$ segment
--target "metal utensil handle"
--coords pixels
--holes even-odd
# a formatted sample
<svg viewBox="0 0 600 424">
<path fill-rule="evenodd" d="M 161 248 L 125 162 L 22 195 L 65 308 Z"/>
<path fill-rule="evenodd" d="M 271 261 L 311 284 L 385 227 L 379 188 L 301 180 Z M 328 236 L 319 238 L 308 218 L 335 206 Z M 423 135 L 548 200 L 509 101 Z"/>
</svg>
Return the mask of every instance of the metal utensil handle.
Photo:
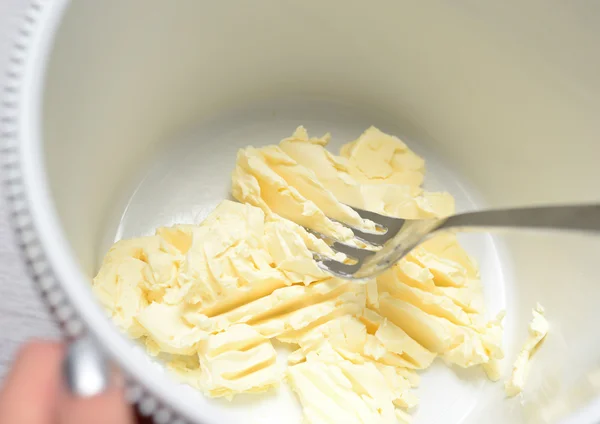
<svg viewBox="0 0 600 424">
<path fill-rule="evenodd" d="M 97 395 L 103 392 L 108 388 L 110 381 L 110 371 L 108 361 L 97 346 L 95 341 L 88 335 L 72 341 L 68 347 L 67 354 L 64 360 L 63 367 L 63 371 L 66 384 L 70 392 L 74 395 L 80 397 L 89 397 Z"/>
<path fill-rule="evenodd" d="M 447 229 L 451 228 L 465 230 L 481 228 L 520 228 L 574 230 L 593 232 L 600 232 L 600 204 L 586 204 L 588 205 L 564 206 L 549 206 L 492 210 L 459 214 L 450 217 L 443 222 L 438 229 Z"/>
</svg>

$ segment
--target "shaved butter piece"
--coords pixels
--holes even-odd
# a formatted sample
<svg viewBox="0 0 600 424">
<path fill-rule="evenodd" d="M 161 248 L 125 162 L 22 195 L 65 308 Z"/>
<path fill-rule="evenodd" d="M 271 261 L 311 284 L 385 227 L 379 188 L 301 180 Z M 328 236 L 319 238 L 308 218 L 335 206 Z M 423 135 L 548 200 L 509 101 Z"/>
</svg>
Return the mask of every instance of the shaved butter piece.
<svg viewBox="0 0 600 424">
<path fill-rule="evenodd" d="M 192 229 L 192 242 L 180 271 L 180 281 L 192 285 L 185 299 L 190 303 L 200 303 L 205 313 L 210 316 L 222 310 L 269 293 L 275 289 L 290 284 L 282 273 L 276 267 L 272 267 L 273 260 L 264 246 L 265 226 L 265 215 L 259 208 L 223 200 L 201 225 Z"/>
<path fill-rule="evenodd" d="M 420 376 L 415 370 L 406 368 L 392 364 L 389 364 L 393 366 L 398 374 L 399 375 L 403 377 L 410 383 L 411 387 L 418 387 L 420 384 Z"/>
<path fill-rule="evenodd" d="M 337 222 L 333 221 L 312 201 L 303 196 L 300 192 L 272 169 L 266 158 L 259 149 L 249 147 L 239 151 L 236 164 L 236 168 L 232 176 L 232 194 L 238 200 L 258 207 L 268 214 L 275 213 L 298 224 L 338 240 L 351 240 L 354 236 L 350 229 Z"/>
<path fill-rule="evenodd" d="M 367 306 L 370 306 L 376 308 L 379 306 L 378 297 L 379 296 L 378 289 L 378 283 L 376 279 L 371 279 L 366 283 L 367 301 Z"/>
<path fill-rule="evenodd" d="M 422 190 L 417 187 L 383 184 L 377 180 L 366 182 L 360 182 L 350 175 L 350 162 L 345 158 L 333 155 L 324 148 L 329 141 L 329 137 L 317 138 L 309 138 L 307 132 L 303 127 L 299 127 L 292 137 L 283 140 L 278 147 L 299 164 L 312 171 L 322 185 L 335 195 L 336 200 L 346 204 L 380 213 L 388 213 L 395 216 L 402 216 L 408 218 L 417 216 L 417 205 L 413 198 L 420 194 Z"/>
<path fill-rule="evenodd" d="M 349 315 L 345 315 L 331 320 L 316 327 L 307 332 L 304 332 L 296 342 L 301 346 L 313 346 L 317 345 L 323 340 L 327 340 L 335 350 L 342 349 L 348 352 L 362 353 L 367 339 L 367 332 L 365 326 L 357 319 L 353 316 Z"/>
<path fill-rule="evenodd" d="M 293 352 L 288 361 L 291 365 L 303 362 L 309 352 L 319 351 L 324 340 L 343 358 L 357 364 L 371 362 L 384 366 L 388 365 L 394 367 L 400 376 L 406 379 L 411 386 L 418 386 L 420 377 L 410 369 L 420 368 L 414 364 L 412 360 L 408 360 L 401 356 L 402 352 L 397 353 L 389 351 L 374 335 L 368 334 L 365 324 L 353 316 L 344 315 L 330 320 L 303 333 L 296 341 L 300 347 L 297 351 Z"/>
<path fill-rule="evenodd" d="M 289 367 L 287 377 L 292 388 L 298 395 L 303 407 L 305 416 L 305 422 L 317 424 L 342 422 L 352 424 L 396 424 L 396 418 L 394 401 L 398 399 L 395 388 L 389 384 L 385 376 L 371 363 L 355 364 L 344 359 L 333 350 L 324 346 L 322 351 L 309 353 L 305 362 Z"/>
<path fill-rule="evenodd" d="M 420 194 L 421 190 L 408 186 L 402 186 L 386 184 L 378 184 L 377 182 L 363 183 L 356 182 L 357 186 L 357 193 L 353 198 L 349 200 L 351 205 L 360 208 L 382 214 L 407 219 L 415 219 L 420 217 L 420 210 L 415 198 Z"/>
<path fill-rule="evenodd" d="M 533 318 L 529 326 L 529 333 L 527 341 L 525 343 L 514 364 L 512 373 L 510 378 L 505 384 L 505 389 L 507 396 L 511 397 L 515 396 L 523 391 L 529 370 L 531 358 L 537 349 L 546 337 L 549 330 L 549 325 L 544 316 L 544 308 L 538 303 L 532 312 Z"/>
<path fill-rule="evenodd" d="M 376 339 L 381 342 L 384 347 L 389 351 L 397 354 L 404 358 L 417 368 L 424 369 L 431 365 L 436 355 L 425 348 L 408 336 L 401 328 L 386 320 L 378 329 L 375 335 Z"/>
<path fill-rule="evenodd" d="M 405 284 L 397 279 L 393 269 L 378 278 L 379 288 L 382 292 L 386 292 L 398 299 L 408 302 L 429 314 L 444 318 L 458 325 L 471 325 L 471 320 L 468 314 L 459 306 L 446 296 L 424 290 Z"/>
<path fill-rule="evenodd" d="M 343 145 L 340 150 L 340 156 L 346 159 L 349 159 L 353 153 L 353 151 L 357 143 L 357 140 L 354 140 Z"/>
<path fill-rule="evenodd" d="M 469 278 L 464 287 L 450 287 L 436 286 L 433 279 L 434 277 L 429 269 L 418 264 L 407 260 L 401 260 L 389 270 L 379 276 L 378 281 L 383 291 L 390 285 L 403 284 L 438 295 L 446 296 L 467 313 L 472 314 L 481 314 L 484 307 L 480 280 Z"/>
<path fill-rule="evenodd" d="M 456 235 L 452 234 L 442 233 L 424 242 L 416 249 L 408 255 L 407 259 L 417 264 L 430 270 L 436 285 L 440 286 L 463 287 L 468 279 L 479 279 L 479 274 L 475 262 L 458 243 Z"/>
<path fill-rule="evenodd" d="M 305 127 L 298 127 L 292 136 L 281 141 L 279 147 L 291 158 L 299 164 L 313 172 L 323 186 L 336 196 L 334 197 L 340 202 L 358 207 L 365 206 L 364 202 L 356 203 L 361 197 L 360 185 L 350 175 L 348 169 L 347 162 L 344 158 L 338 157 L 332 154 L 324 148 L 329 142 L 329 136 L 325 136 L 321 138 L 309 138 Z"/>
<path fill-rule="evenodd" d="M 422 179 L 422 171 L 410 170 L 422 168 L 423 160 L 413 153 L 398 139 L 383 133 L 373 127 L 366 131 L 353 145 L 357 148 L 356 153 L 345 158 L 333 155 L 324 148 L 329 141 L 329 135 L 322 138 L 309 138 L 304 127 L 299 127 L 292 137 L 283 140 L 278 147 L 304 169 L 309 169 L 322 185 L 333 194 L 338 201 L 356 207 L 388 215 L 411 219 L 446 216 L 454 213 L 454 199 L 447 193 L 423 193 L 419 186 Z M 410 181 L 416 176 L 415 184 L 397 184 L 407 176 Z M 388 177 L 383 179 L 378 172 L 382 170 Z M 389 153 L 388 161 L 383 157 Z M 336 217 L 324 210 L 329 216 Z M 338 220 L 348 222 L 342 218 Z"/>
<path fill-rule="evenodd" d="M 334 318 L 345 315 L 355 315 L 364 309 L 366 302 L 366 296 L 364 290 L 364 286 L 356 284 L 352 284 L 347 292 L 343 293 L 336 298 L 302 308 L 288 314 L 277 320 L 270 320 L 255 324 L 259 331 L 275 334 L 278 340 L 288 343 L 296 343 L 296 340 L 301 339 L 306 332 Z"/>
<path fill-rule="evenodd" d="M 415 201 L 418 207 L 420 214 L 419 218 L 427 218 L 444 217 L 449 216 L 455 213 L 455 207 L 454 198 L 449 193 L 441 192 L 425 192 L 423 195 L 416 197 Z"/>
<path fill-rule="evenodd" d="M 393 378 L 402 380 L 403 387 L 415 387 L 419 385 L 419 376 L 411 368 L 418 368 L 415 364 L 396 353 L 388 351 L 384 345 L 373 335 L 367 333 L 365 324 L 356 318 L 347 315 L 335 318 L 303 334 L 296 342 L 301 346 L 298 350 L 292 353 L 288 359 L 288 364 L 294 365 L 305 361 L 308 353 L 322 350 L 324 341 L 328 342 L 327 347 L 332 349 L 343 358 L 355 364 L 363 364 L 372 361 L 377 368 L 388 366 L 396 371 L 397 376 Z M 415 397 L 407 394 L 403 396 L 402 405 L 408 407 L 417 403 Z M 435 355 L 430 353 L 429 364 Z M 399 336 L 395 334 L 391 336 Z"/>
<path fill-rule="evenodd" d="M 493 358 L 500 359 L 504 356 L 501 348 L 502 338 L 502 330 L 499 323 L 490 326 L 490 328 L 478 329 L 456 325 L 443 318 L 427 314 L 411 304 L 395 298 L 384 292 L 380 297 L 380 307 L 379 311 L 420 344 L 433 352 L 443 354 L 446 361 L 464 367 L 487 363 Z"/>
<path fill-rule="evenodd" d="M 176 248 L 181 254 L 185 255 L 191 246 L 192 242 L 191 231 L 190 231 L 192 227 L 188 225 L 179 225 L 172 227 L 164 227 L 156 229 L 156 235 L 160 236 L 164 240 Z"/>
<path fill-rule="evenodd" d="M 374 127 L 370 127 L 355 141 L 348 155 L 349 168 L 351 176 L 359 182 L 368 182 L 372 180 L 377 180 L 383 183 L 397 185 L 406 185 L 418 187 L 422 184 L 424 173 L 424 160 L 413 152 L 398 138 L 384 133 Z"/>
<path fill-rule="evenodd" d="M 268 146 L 259 150 L 261 154 L 271 169 L 292 186 L 303 196 L 314 203 L 327 216 L 351 226 L 366 231 L 376 231 L 375 223 L 367 220 L 364 220 L 351 208 L 337 200 L 332 193 L 323 186 L 313 171 L 299 164 L 286 154 L 283 150 L 276 146 Z"/>
<path fill-rule="evenodd" d="M 418 398 L 409 390 L 411 387 L 411 383 L 403 376 L 398 371 L 395 367 L 376 363 L 374 364 L 377 369 L 384 377 L 389 387 L 392 391 L 394 400 L 393 401 L 394 405 L 404 408 L 411 409 L 418 405 Z"/>
<path fill-rule="evenodd" d="M 153 279 L 153 283 L 145 288 L 151 290 L 159 287 L 166 287 L 172 284 L 176 278 L 177 274 L 177 269 L 183 259 L 181 252 L 161 237 L 156 235 L 127 240 L 120 240 L 113 245 L 105 257 L 103 264 L 113 263 L 129 257 L 141 260 L 149 265 L 152 273 Z"/>
<path fill-rule="evenodd" d="M 300 282 L 306 285 L 332 277 L 317 266 L 307 246 L 308 241 L 313 251 L 334 255 L 326 244 L 310 235 L 301 227 L 277 217 L 275 221 L 268 220 L 260 209 L 252 206 L 224 200 L 209 216 L 205 222 L 191 230 L 193 238 L 180 271 L 180 282 L 190 285 L 185 300 L 190 303 L 196 303 L 201 306 L 200 313 L 209 316 L 217 315 L 271 293 L 277 289 Z"/>
<path fill-rule="evenodd" d="M 184 258 L 179 250 L 159 236 L 155 235 L 135 239 L 118 241 L 113 245 L 105 257 L 101 268 L 92 285 L 100 292 L 119 290 L 122 286 L 121 281 L 125 285 L 132 281 L 136 281 L 137 287 L 141 290 L 140 295 L 147 301 L 161 301 L 171 288 L 179 288 L 177 277 L 178 270 Z M 133 277 L 139 267 L 143 267 L 143 275 L 141 280 Z M 128 276 L 120 279 L 116 276 L 108 276 L 112 272 L 117 272 Z M 137 265 L 135 260 L 140 261 Z M 147 265 L 142 266 L 141 262 Z"/>
<path fill-rule="evenodd" d="M 500 370 L 500 361 L 492 357 L 488 363 L 482 364 L 482 367 L 485 373 L 489 380 L 494 382 L 498 381 L 501 377 Z"/>
<path fill-rule="evenodd" d="M 458 305 L 466 312 L 470 314 L 471 319 L 475 321 L 478 317 L 482 317 L 485 307 L 484 302 L 484 298 L 480 280 L 478 279 L 468 279 L 464 287 L 437 287 L 436 291 L 450 298 L 454 303 Z"/>
<path fill-rule="evenodd" d="M 310 233 L 304 228 L 297 224 L 288 220 L 275 215 L 274 215 L 269 218 L 268 222 L 278 226 L 288 227 L 291 228 L 293 232 L 301 238 L 306 248 L 311 252 L 316 252 L 336 259 L 337 260 L 343 261 L 345 257 L 342 253 L 334 253 L 327 243 L 323 240 Z M 278 257 L 277 253 L 269 251 L 276 258 Z M 300 256 L 306 256 L 303 252 Z M 286 259 L 284 256 L 281 260 Z"/>
<path fill-rule="evenodd" d="M 324 340 L 326 340 L 329 346 L 345 359 L 358 364 L 368 362 L 365 352 L 368 337 L 365 326 L 353 316 L 349 315 L 343 315 L 329 320 L 310 329 L 301 333 L 296 341 L 300 348 L 293 354 L 297 357 L 294 361 L 305 359 L 309 352 L 319 351 Z"/>
<path fill-rule="evenodd" d="M 100 271 L 93 281 L 93 291 L 112 318 L 114 323 L 134 338 L 142 337 L 144 330 L 135 319 L 140 312 L 149 305 L 144 288 L 151 284 L 153 278 L 148 264 L 132 257 L 127 257 L 119 261 L 105 262 Z"/>
<path fill-rule="evenodd" d="M 243 324 L 237 324 L 223 332 L 212 335 L 202 343 L 198 352 L 200 364 L 202 371 L 199 382 L 202 389 L 208 396 L 230 398 L 235 394 L 247 392 L 262 392 L 279 385 L 282 375 L 282 371 L 276 361 L 276 352 L 271 343 L 250 326 Z"/>
<path fill-rule="evenodd" d="M 269 253 L 278 266 L 278 270 L 282 272 L 291 284 L 300 283 L 308 285 L 316 281 L 332 278 L 331 276 L 321 269 L 313 259 L 313 254 L 307 247 L 307 238 L 314 236 L 308 234 L 302 227 L 283 219 L 279 219 L 275 221 L 270 221 L 265 224 L 264 242 Z M 313 251 L 344 261 L 344 256 L 335 256 L 325 243 L 319 240 L 323 245 L 320 244 L 315 240 L 308 239 L 313 243 Z"/>
<path fill-rule="evenodd" d="M 163 352 L 184 355 L 190 355 L 196 353 L 198 343 L 209 336 L 206 332 L 196 327 L 190 325 L 185 321 L 181 317 L 183 313 L 184 305 L 170 305 L 159 303 L 153 303 L 148 306 L 137 316 L 137 320 L 147 333 Z"/>
<path fill-rule="evenodd" d="M 416 263 L 421 266 L 426 268 L 432 273 L 435 284 L 441 286 L 462 287 L 466 285 L 467 281 L 467 271 L 462 265 L 457 262 L 437 256 L 427 251 L 420 245 L 407 255 L 407 259 Z"/>
<path fill-rule="evenodd" d="M 406 355 L 400 354 L 387 349 L 383 342 L 374 336 L 369 334 L 367 337 L 367 342 L 364 349 L 364 357 L 372 361 L 377 364 L 392 366 L 405 378 L 410 382 L 411 386 L 415 387 L 419 385 L 420 379 L 416 371 L 423 368 L 409 359 L 406 359 Z"/>
<path fill-rule="evenodd" d="M 359 318 L 366 326 L 368 332 L 374 335 L 377 340 L 382 344 L 387 351 L 398 355 L 418 369 L 422 369 L 426 368 L 432 363 L 436 356 L 436 354 L 425 348 L 411 337 L 401 328 L 372 310 L 367 308 L 363 311 L 363 315 Z"/>
<path fill-rule="evenodd" d="M 460 281 L 461 286 L 456 287 L 443 285 L 437 285 L 434 281 L 435 277 L 431 270 L 421 262 L 409 259 L 403 259 L 385 273 L 378 278 L 380 285 L 386 285 L 402 283 L 438 295 L 446 296 L 468 314 L 482 315 L 484 308 L 484 299 L 477 269 L 473 261 L 459 245 L 454 235 L 441 234 L 425 242 L 418 248 L 442 259 L 452 261 L 454 268 L 459 268 L 458 275 L 464 275 L 465 279 Z M 452 274 L 444 279 L 453 279 Z M 438 273 L 441 271 L 438 265 Z M 439 273 L 437 280 L 439 284 Z M 432 269 L 436 268 L 435 264 Z M 460 270 L 461 266 L 464 271 Z"/>
<path fill-rule="evenodd" d="M 378 312 L 387 318 L 403 330 L 413 339 L 426 348 L 436 353 L 443 353 L 449 349 L 453 340 L 453 336 L 445 320 L 430 315 L 422 311 L 416 307 L 406 302 L 394 298 L 387 293 L 380 294 L 380 307 Z"/>
<path fill-rule="evenodd" d="M 497 380 L 497 371 L 498 361 L 504 358 L 504 353 L 502 347 L 504 311 L 501 311 L 496 318 L 487 322 L 484 327 L 474 326 L 470 328 L 460 327 L 455 327 L 456 332 L 459 343 L 454 345 L 450 350 L 444 353 L 443 357 L 444 361 L 466 368 L 472 366 L 481 364 L 489 379 L 493 381 Z"/>
<path fill-rule="evenodd" d="M 282 333 L 275 333 L 270 331 L 274 326 L 265 323 L 276 321 L 281 322 L 281 332 L 286 328 L 285 320 L 291 320 L 291 314 L 298 313 L 301 309 L 333 300 L 333 305 L 340 300 L 340 296 L 346 293 L 362 294 L 365 290 L 360 285 L 335 278 L 321 282 L 315 283 L 307 287 L 302 285 L 296 285 L 275 290 L 271 294 L 212 318 L 211 322 L 215 331 L 221 331 L 236 323 L 247 323 L 255 326 L 258 330 L 265 329 L 265 334 L 274 337 Z M 191 319 L 195 312 L 186 315 L 186 319 Z M 351 298 L 360 300 L 360 296 Z"/>
<path fill-rule="evenodd" d="M 456 234 L 448 232 L 442 232 L 427 240 L 419 246 L 433 255 L 439 256 L 459 264 L 465 269 L 466 275 L 470 278 L 479 278 L 479 272 L 475 261 L 465 250 L 459 243 Z"/>
<path fill-rule="evenodd" d="M 429 269 L 418 264 L 407 260 L 401 260 L 387 271 L 378 277 L 378 283 L 381 285 L 393 285 L 402 283 L 410 285 L 410 286 L 435 293 L 439 292 L 433 280 L 433 275 Z"/>
</svg>

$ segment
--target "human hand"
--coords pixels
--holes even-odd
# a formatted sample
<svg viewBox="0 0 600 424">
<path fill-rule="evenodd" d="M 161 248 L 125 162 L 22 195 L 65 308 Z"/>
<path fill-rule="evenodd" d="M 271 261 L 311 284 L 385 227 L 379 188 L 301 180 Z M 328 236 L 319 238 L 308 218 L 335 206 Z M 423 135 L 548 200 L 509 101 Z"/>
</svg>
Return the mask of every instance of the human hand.
<svg viewBox="0 0 600 424">
<path fill-rule="evenodd" d="M 65 353 L 65 348 L 61 343 L 43 342 L 35 342 L 27 345 L 20 351 L 10 372 L 7 376 L 0 391 L 0 423 L 31 424 L 135 424 L 134 416 L 131 408 L 124 400 L 122 389 L 114 387 L 99 395 L 87 398 L 76 397 L 69 393 L 64 384 L 61 371 L 62 363 Z"/>
</svg>

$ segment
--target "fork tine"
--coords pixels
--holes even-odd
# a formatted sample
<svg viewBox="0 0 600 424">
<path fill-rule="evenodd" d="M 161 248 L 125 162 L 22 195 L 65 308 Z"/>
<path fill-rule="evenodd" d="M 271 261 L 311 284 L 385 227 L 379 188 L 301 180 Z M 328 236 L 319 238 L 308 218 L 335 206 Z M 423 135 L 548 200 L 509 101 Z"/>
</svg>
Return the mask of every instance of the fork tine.
<svg viewBox="0 0 600 424">
<path fill-rule="evenodd" d="M 357 262 L 356 264 L 347 264 L 331 259 L 325 259 L 317 262 L 320 268 L 340 278 L 347 279 L 358 280 L 353 276 L 361 267 L 361 262 Z"/>
<path fill-rule="evenodd" d="M 359 261 L 361 261 L 374 254 L 376 252 L 365 249 L 346 244 L 335 240 L 330 237 L 311 229 L 307 229 L 308 232 L 321 239 L 325 241 L 334 251 L 343 253 L 346 255 Z M 318 260 L 325 260 L 326 257 L 313 251 L 313 255 L 318 255 Z"/>
<path fill-rule="evenodd" d="M 372 221 L 384 231 L 375 233 L 363 231 L 338 220 L 333 220 L 352 230 L 355 238 L 369 245 L 377 247 L 382 246 L 399 232 L 406 220 L 404 219 L 386 216 L 373 212 L 349 206 L 353 210 L 358 213 L 361 218 Z M 309 228 L 304 228 L 309 232 L 318 237 L 325 240 L 330 244 L 336 241 L 330 237 Z"/>
<path fill-rule="evenodd" d="M 402 219 L 383 215 L 373 212 L 349 206 L 353 210 L 358 213 L 360 217 L 366 220 L 372 221 L 380 227 L 385 230 L 385 232 L 375 233 L 365 232 L 350 226 L 356 238 L 366 243 L 376 246 L 382 246 L 400 231 L 406 220 Z"/>
<path fill-rule="evenodd" d="M 342 262 L 332 258 L 313 252 L 313 256 L 315 260 L 322 269 L 341 278 L 356 280 L 366 280 L 371 275 L 377 272 L 381 266 L 382 261 L 376 261 L 374 271 L 360 272 L 365 265 L 372 262 L 369 258 L 376 256 L 379 252 L 384 253 L 386 249 L 385 244 L 396 236 L 407 221 L 403 219 L 386 216 L 357 208 L 351 207 L 362 218 L 373 222 L 385 232 L 373 233 L 363 231 L 355 228 L 343 222 L 337 221 L 353 231 L 354 239 L 360 240 L 371 246 L 382 247 L 382 250 L 375 251 L 357 247 L 335 240 L 330 237 L 311 229 L 306 228 L 307 231 L 326 242 L 334 252 L 344 254 L 348 257 L 357 261 L 351 264 Z M 383 257 L 384 261 L 388 258 L 389 252 Z M 358 276 L 359 272 L 363 276 Z"/>
<path fill-rule="evenodd" d="M 389 230 L 383 233 L 374 233 L 364 232 L 358 229 L 352 227 L 348 227 L 353 231 L 355 238 L 367 244 L 375 246 L 381 246 L 391 238 L 396 233 Z"/>
<path fill-rule="evenodd" d="M 341 221 L 330 218 L 332 220 L 340 224 L 349 229 L 353 232 L 355 238 L 360 241 L 364 242 L 366 244 L 378 247 L 381 246 L 391 238 L 395 234 L 394 230 L 390 231 L 384 228 L 381 228 L 387 231 L 376 233 L 366 232 L 351 226 Z M 335 241 L 329 237 L 310 229 L 306 229 L 314 235 L 320 238 L 325 239 L 332 242 Z"/>
<path fill-rule="evenodd" d="M 345 254 L 346 255 L 359 261 L 361 261 L 371 256 L 376 253 L 376 252 L 361 248 L 356 247 L 342 243 L 338 242 L 334 242 L 330 247 L 334 250 Z"/>
</svg>

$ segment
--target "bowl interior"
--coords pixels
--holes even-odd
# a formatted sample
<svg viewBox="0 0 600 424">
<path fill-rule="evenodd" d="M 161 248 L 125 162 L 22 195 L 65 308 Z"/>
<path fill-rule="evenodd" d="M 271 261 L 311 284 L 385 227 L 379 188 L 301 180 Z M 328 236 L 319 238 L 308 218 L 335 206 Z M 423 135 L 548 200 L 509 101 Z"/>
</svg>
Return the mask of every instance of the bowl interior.
<svg viewBox="0 0 600 424">
<path fill-rule="evenodd" d="M 443 160 L 427 142 L 413 141 L 401 132 L 407 129 L 384 114 L 337 102 L 294 98 L 260 103 L 237 108 L 203 123 L 189 133 L 162 146 L 142 168 L 135 187 L 125 186 L 111 213 L 112 219 L 108 219 L 98 258 L 98 262 L 115 240 L 153 234 L 156 227 L 184 223 L 199 223 L 222 199 L 230 197 L 230 175 L 234 165 L 237 149 L 251 145 L 258 146 L 277 142 L 291 133 L 296 126 L 303 124 L 316 135 L 329 131 L 334 135 L 329 149 L 336 152 L 342 144 L 356 138 L 360 133 L 373 124 L 393 134 L 402 134 L 404 140 L 426 159 L 428 171 L 424 188 L 434 191 L 449 191 L 455 195 L 458 210 L 471 210 L 485 206 L 480 197 L 464 178 Z M 448 423 L 458 423 L 478 405 L 502 396 L 502 386 L 489 384 L 481 369 L 451 369 L 439 361 L 422 375 L 422 382 L 418 394 L 421 399 L 417 422 L 439 422 L 442 416 Z M 486 303 L 490 318 L 514 302 L 507 298 L 514 293 L 509 259 L 501 241 L 485 234 L 461 235 L 461 241 L 481 266 L 482 277 L 486 286 Z M 260 395 L 244 395 L 232 402 L 225 400 L 210 401 L 217 407 L 242 419 L 249 417 L 263 423 L 302 422 L 302 414 L 294 393 L 284 384 L 280 390 Z M 515 322 L 512 316 L 507 322 L 506 345 L 509 350 L 514 338 Z M 290 350 L 282 343 L 278 348 L 280 361 L 283 365 Z"/>
<path fill-rule="evenodd" d="M 276 142 L 302 123 L 314 134 L 331 131 L 337 144 L 350 141 L 371 124 L 401 137 L 428 161 L 428 186 L 454 193 L 462 210 L 491 206 L 600 200 L 598 124 L 600 73 L 584 72 L 599 64 L 598 55 L 583 39 L 600 31 L 574 17 L 593 12 L 576 5 L 557 16 L 552 12 L 467 1 L 381 1 L 368 5 L 362 2 L 286 2 L 267 0 L 229 4 L 188 0 L 169 2 L 140 0 L 121 3 L 72 2 L 67 7 L 50 50 L 43 88 L 42 131 L 45 169 L 55 208 L 79 269 L 90 278 L 96 272 L 99 259 L 115 238 L 146 234 L 158 225 L 199 220 L 221 199 L 228 196 L 229 175 L 238 147 Z M 536 358 L 523 402 L 504 400 L 501 384 L 494 385 L 477 376 L 434 367 L 423 380 L 421 422 L 477 422 L 492 415 L 494 422 L 524 422 L 561 417 L 597 395 L 593 384 L 587 384 L 585 394 L 576 391 L 599 366 L 600 336 L 594 326 L 600 287 L 595 281 L 599 238 L 581 235 L 515 233 L 504 236 L 473 236 L 466 240 L 471 254 L 480 259 L 489 311 L 507 308 L 506 371 L 525 337 L 531 309 L 538 301 L 545 306 L 553 331 Z M 274 412 L 269 399 L 263 404 L 248 401 L 248 408 Z M 564 24 L 551 34 L 538 31 L 558 20 Z"/>
</svg>

